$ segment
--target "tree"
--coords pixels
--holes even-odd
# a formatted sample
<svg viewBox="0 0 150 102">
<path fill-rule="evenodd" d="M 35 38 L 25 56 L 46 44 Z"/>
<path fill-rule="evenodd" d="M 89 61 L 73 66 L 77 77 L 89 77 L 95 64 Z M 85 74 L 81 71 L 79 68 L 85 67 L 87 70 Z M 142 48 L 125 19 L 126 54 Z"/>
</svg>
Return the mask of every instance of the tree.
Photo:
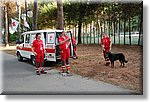
<svg viewBox="0 0 150 102">
<path fill-rule="evenodd" d="M 49 3 L 44 4 L 46 3 L 40 3 L 39 6 L 39 11 L 40 13 L 38 21 L 38 26 L 40 29 L 44 29 L 51 28 L 51 29 L 56 28 L 57 20 L 57 4 L 54 2 L 47 2 Z"/>
<path fill-rule="evenodd" d="M 92 22 L 92 19 L 94 19 L 95 12 L 98 6 L 98 4 L 91 3 L 90 1 L 88 2 L 83 2 L 77 1 L 79 2 L 74 2 L 68 1 L 69 3 L 64 6 L 64 10 L 65 20 L 67 20 L 68 23 L 67 24 L 77 25 L 78 27 L 78 44 L 79 44 L 83 43 L 81 41 L 81 36 L 82 24 L 86 22 L 87 25 L 88 23 Z"/>
<path fill-rule="evenodd" d="M 62 0 L 57 0 L 57 21 L 58 21 L 57 25 L 57 29 L 59 29 L 63 30 L 64 28 L 64 20 L 63 9 L 63 5 Z"/>
<path fill-rule="evenodd" d="M 37 30 L 38 17 L 38 4 L 37 0 L 34 0 L 34 4 L 33 15 L 33 19 L 32 28 L 33 30 Z"/>
<path fill-rule="evenodd" d="M 5 45 L 6 47 L 9 46 L 8 38 L 9 39 L 8 37 L 9 35 L 9 30 L 8 17 L 8 3 L 6 1 L 4 4 L 4 13 L 5 17 L 4 15 L 5 21 Z"/>
</svg>

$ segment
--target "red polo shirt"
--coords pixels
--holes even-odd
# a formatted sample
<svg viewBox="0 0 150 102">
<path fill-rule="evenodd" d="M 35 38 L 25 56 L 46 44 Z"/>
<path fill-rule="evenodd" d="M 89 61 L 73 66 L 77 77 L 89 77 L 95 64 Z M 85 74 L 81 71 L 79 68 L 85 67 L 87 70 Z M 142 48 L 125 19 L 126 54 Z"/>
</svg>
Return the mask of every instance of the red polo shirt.
<svg viewBox="0 0 150 102">
<path fill-rule="evenodd" d="M 63 44 L 60 44 L 60 50 L 65 50 L 69 48 L 68 41 Z M 64 37 L 60 36 L 59 39 L 59 43 L 63 41 L 68 38 L 70 37 L 66 36 Z"/>
<path fill-rule="evenodd" d="M 37 53 L 44 53 L 44 48 L 43 41 L 41 40 L 34 40 L 32 46 L 32 47 L 36 48 L 33 50 Z"/>
<path fill-rule="evenodd" d="M 109 37 L 107 36 L 103 38 L 102 41 L 102 45 L 104 45 L 104 48 L 109 48 L 110 46 L 111 41 Z"/>
</svg>

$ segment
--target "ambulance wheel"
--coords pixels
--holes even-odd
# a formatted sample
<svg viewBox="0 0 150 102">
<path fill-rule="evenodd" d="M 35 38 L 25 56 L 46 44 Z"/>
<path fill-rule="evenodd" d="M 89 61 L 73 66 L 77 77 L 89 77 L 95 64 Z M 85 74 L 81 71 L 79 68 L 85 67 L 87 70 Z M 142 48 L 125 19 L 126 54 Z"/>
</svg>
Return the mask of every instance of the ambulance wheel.
<svg viewBox="0 0 150 102">
<path fill-rule="evenodd" d="M 35 56 L 31 56 L 31 60 L 33 65 L 35 66 L 36 65 Z"/>
<path fill-rule="evenodd" d="M 23 57 L 21 56 L 20 52 L 17 52 L 17 55 L 18 61 L 23 61 Z"/>
</svg>

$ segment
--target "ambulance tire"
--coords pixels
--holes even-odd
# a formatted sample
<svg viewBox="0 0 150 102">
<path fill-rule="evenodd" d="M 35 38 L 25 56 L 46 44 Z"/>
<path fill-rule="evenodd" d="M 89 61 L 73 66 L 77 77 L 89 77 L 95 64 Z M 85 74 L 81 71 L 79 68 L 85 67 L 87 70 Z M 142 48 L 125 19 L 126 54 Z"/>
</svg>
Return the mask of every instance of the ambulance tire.
<svg viewBox="0 0 150 102">
<path fill-rule="evenodd" d="M 20 52 L 17 52 L 17 55 L 18 61 L 23 61 L 23 57 L 21 56 Z"/>
<path fill-rule="evenodd" d="M 35 66 L 36 65 L 35 56 L 31 56 L 31 60 L 33 65 Z"/>
</svg>

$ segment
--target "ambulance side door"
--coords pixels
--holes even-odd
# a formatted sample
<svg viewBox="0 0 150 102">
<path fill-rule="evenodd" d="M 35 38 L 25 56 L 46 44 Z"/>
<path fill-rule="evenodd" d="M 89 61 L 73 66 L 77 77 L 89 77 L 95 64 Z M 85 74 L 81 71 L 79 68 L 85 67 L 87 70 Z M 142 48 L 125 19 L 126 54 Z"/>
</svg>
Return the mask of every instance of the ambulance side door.
<svg viewBox="0 0 150 102">
<path fill-rule="evenodd" d="M 62 32 L 56 32 L 55 37 L 55 43 L 56 55 L 56 59 L 61 59 L 60 52 L 60 50 L 59 45 L 60 47 L 59 42 L 59 37 L 61 36 Z"/>
<path fill-rule="evenodd" d="M 27 34 L 24 34 L 24 41 L 22 45 L 21 54 L 22 57 L 26 57 L 26 50 L 25 46 L 27 38 L 26 40 L 27 36 Z"/>
<path fill-rule="evenodd" d="M 25 36 L 25 40 L 23 49 L 23 53 L 24 57 L 29 58 L 30 58 L 31 52 L 31 34 L 26 34 Z"/>
<path fill-rule="evenodd" d="M 46 57 L 48 61 L 56 61 L 55 47 L 55 32 L 47 32 L 47 36 L 46 39 L 47 37 L 46 42 L 46 47 L 45 45 L 46 53 Z"/>
</svg>

